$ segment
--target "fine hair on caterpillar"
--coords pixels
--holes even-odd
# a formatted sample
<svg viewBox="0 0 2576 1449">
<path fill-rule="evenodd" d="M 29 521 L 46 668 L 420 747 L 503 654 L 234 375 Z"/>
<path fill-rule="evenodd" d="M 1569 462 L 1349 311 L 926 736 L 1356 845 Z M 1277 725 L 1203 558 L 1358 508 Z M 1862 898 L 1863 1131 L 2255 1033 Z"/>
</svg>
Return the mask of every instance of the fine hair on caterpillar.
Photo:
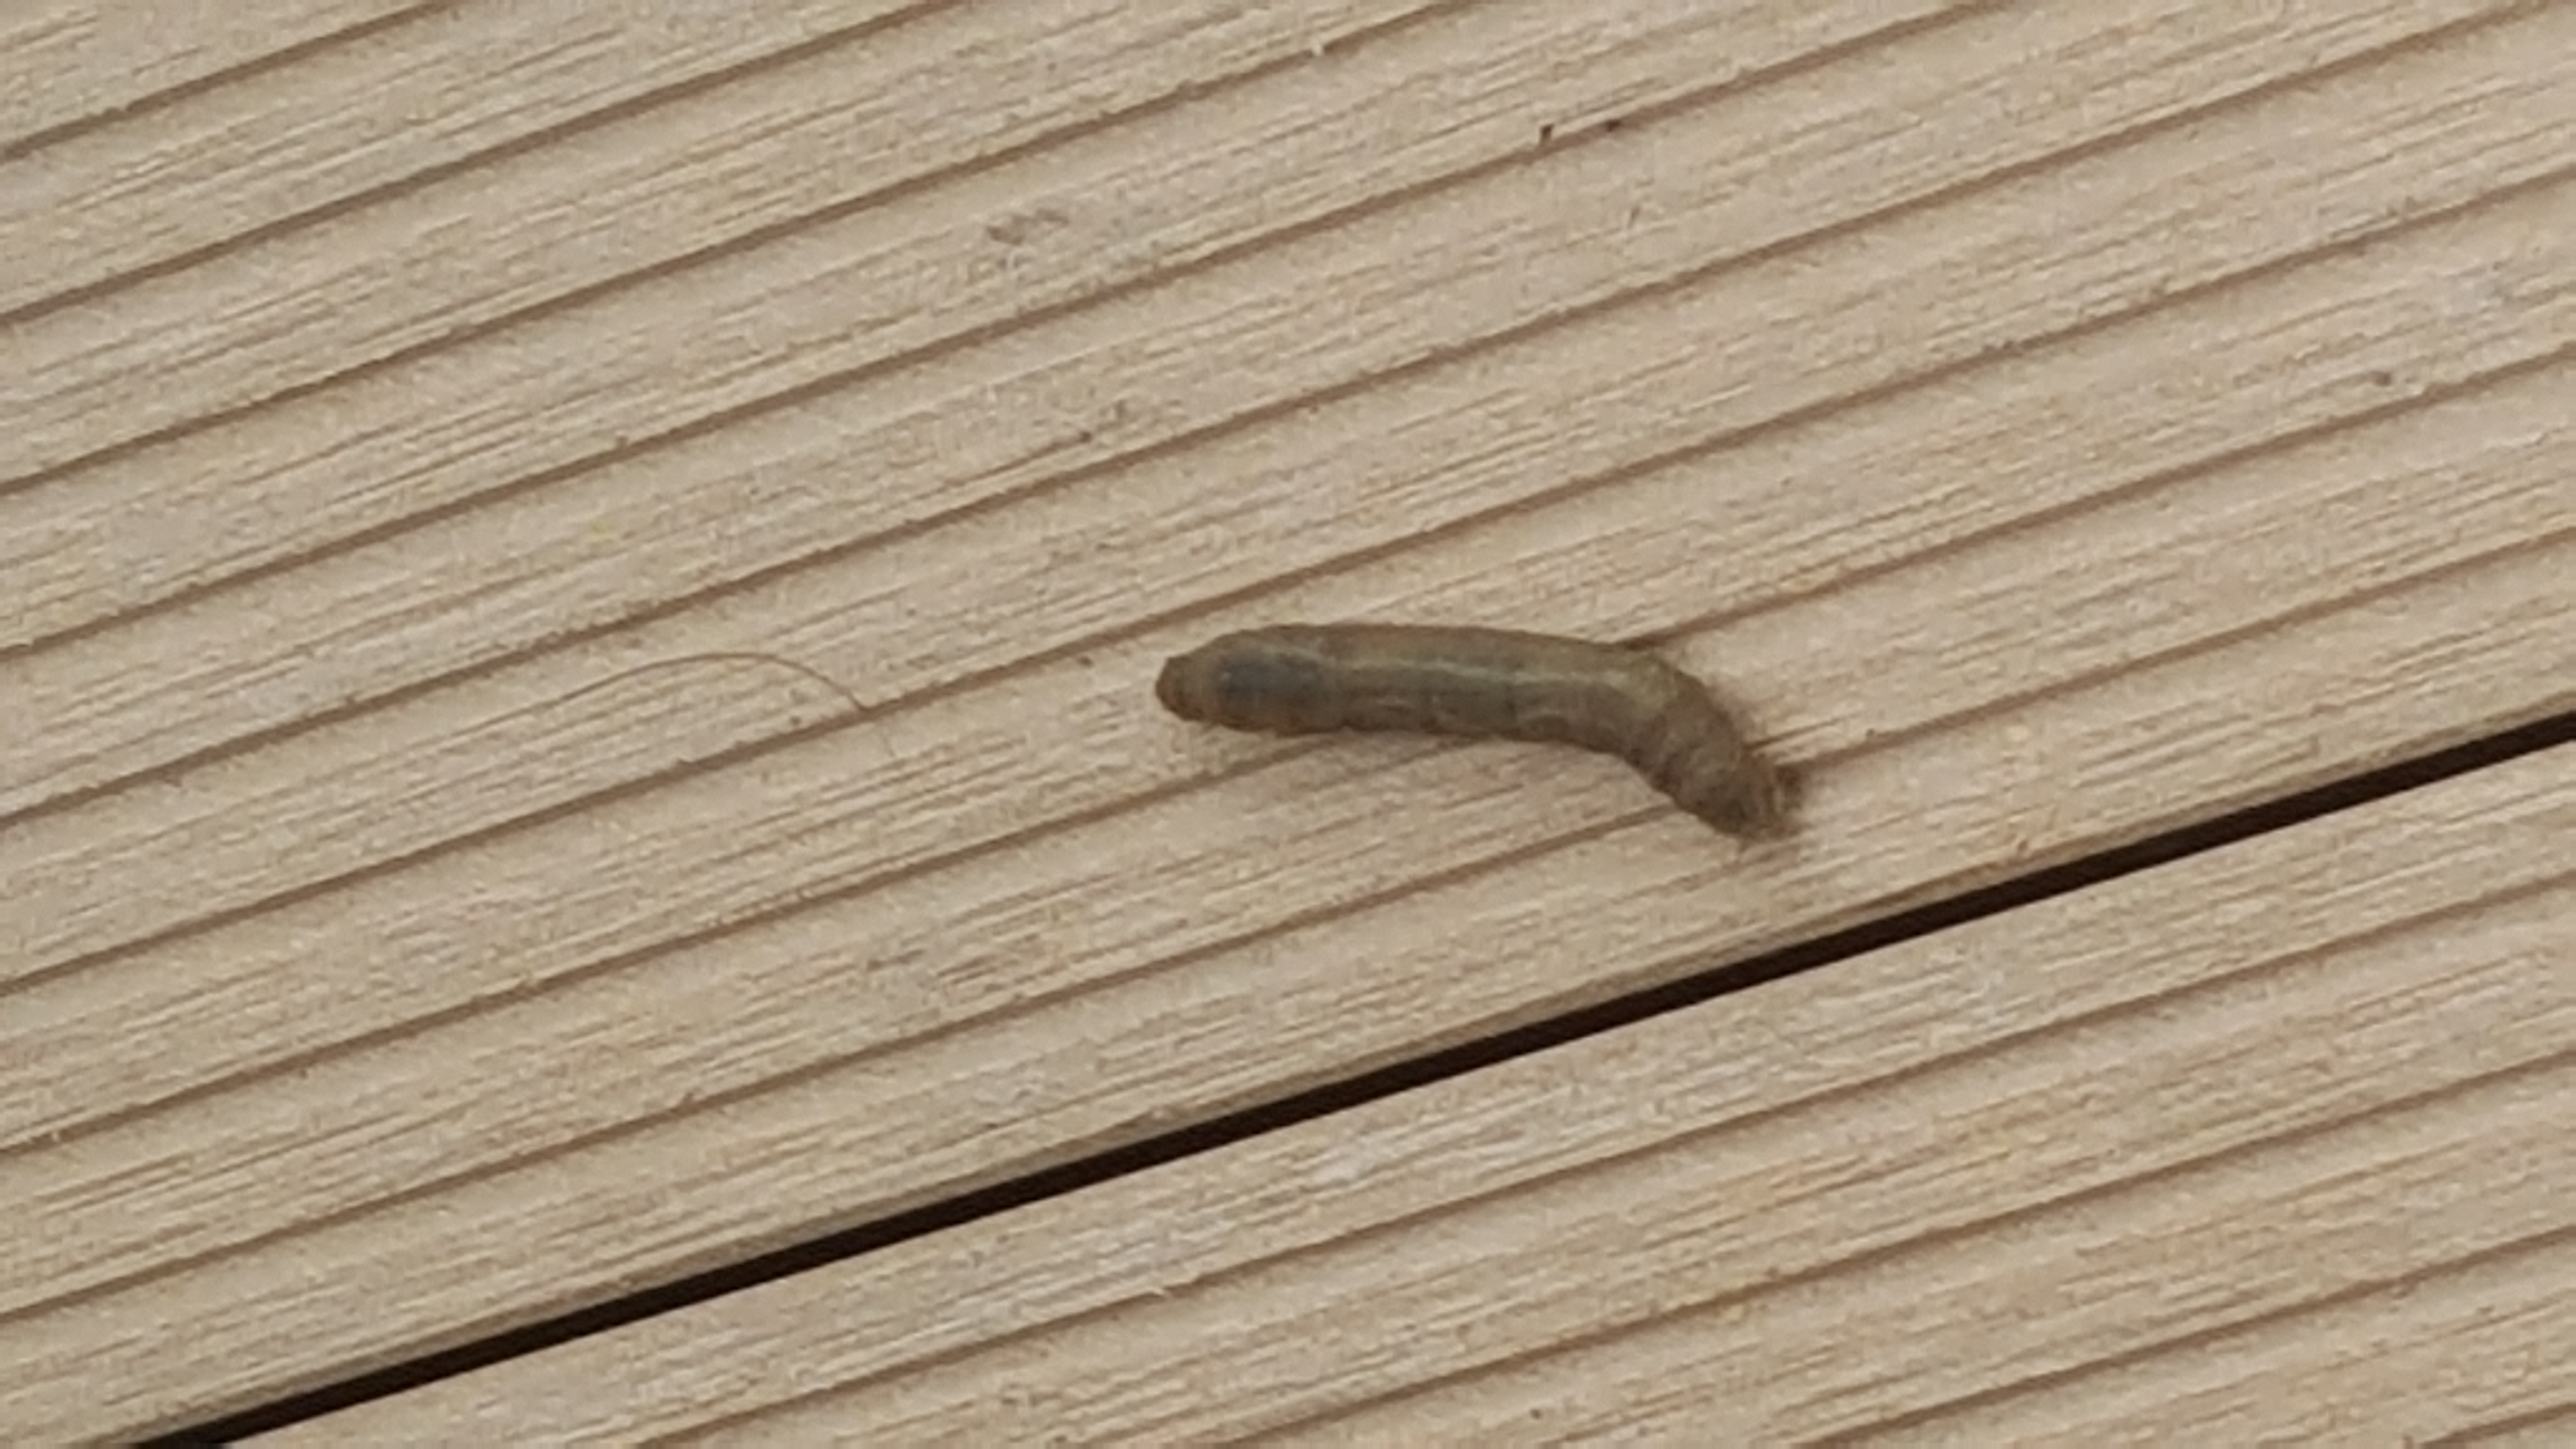
<svg viewBox="0 0 2576 1449">
<path fill-rule="evenodd" d="M 1643 650 L 1546 635 L 1470 627 L 1341 624 L 1276 626 L 1227 634 L 1164 663 L 1155 690 L 1164 707 L 1184 719 L 1243 730 L 1290 735 L 1346 730 L 1401 731 L 1569 744 L 1619 757 L 1687 811 L 1728 835 L 1755 840 L 1784 832 L 1791 802 L 1786 780 L 1754 752 L 1737 720 L 1698 679 Z"/>
</svg>

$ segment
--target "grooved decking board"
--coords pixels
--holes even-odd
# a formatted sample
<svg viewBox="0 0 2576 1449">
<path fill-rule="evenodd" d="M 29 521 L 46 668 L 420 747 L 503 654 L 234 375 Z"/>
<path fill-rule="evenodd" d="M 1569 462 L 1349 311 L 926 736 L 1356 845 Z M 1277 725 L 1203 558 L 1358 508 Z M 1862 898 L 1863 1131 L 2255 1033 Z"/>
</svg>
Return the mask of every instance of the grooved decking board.
<svg viewBox="0 0 2576 1449">
<path fill-rule="evenodd" d="M 2446 746 L 2576 710 L 2576 78 L 2576 6 L 2467 0 L 2289 9 L 2221 0 L 1910 4 L 1429 4 L 776 4 L 728 20 L 474 4 L 342 13 L 167 87 L 42 123 L 0 176 L 0 874 L 0 1217 L 0 1413 L 20 1438 L 165 1428 L 386 1364 Z M 1181 727 L 1147 693 L 1159 658 L 1230 626 L 1344 616 L 1497 624 L 1658 643 L 1729 690 L 1810 791 L 1794 840 L 1740 852 L 1601 759 L 1515 746 L 1265 741 Z"/>
<path fill-rule="evenodd" d="M 647 273 L 594 307 L 434 353 L 428 377 L 383 368 L 33 488 L 0 532 L 79 570 L 66 595 L 111 596 L 163 558 L 250 529 L 265 540 L 357 513 L 283 557 L 256 541 L 217 561 L 241 583 L 101 618 L 75 600 L 59 626 L 103 631 L 26 657 L 15 674 L 39 711 L 0 724 L 0 810 L 205 758 L 305 719 L 613 629 L 610 659 L 541 659 L 552 693 L 658 653 L 753 644 L 809 655 L 882 704 L 1259 585 L 1888 388 L 2561 174 L 2569 100 L 2558 75 L 2514 62 L 2562 39 L 2563 10 L 2471 29 L 2433 47 L 2386 19 L 2355 62 L 2319 78 L 2310 48 L 2261 28 L 2222 48 L 2179 26 L 2123 47 L 2112 11 L 1987 12 L 1806 70 L 1714 91 L 1666 120 L 1539 151 L 1528 126 L 1493 125 L 1486 160 L 1441 189 L 1381 196 L 1311 153 L 1349 219 L 1191 266 L 1189 237 L 1131 236 L 1151 195 L 1122 176 L 1073 173 L 1058 200 L 1030 190 L 1070 162 L 1039 152 L 1019 175 L 967 172 L 968 196 L 922 193 L 856 213 L 847 225 L 919 236 L 912 248 L 828 229 L 719 259 L 728 281 Z M 1067 312 L 991 228 L 1069 260 L 1180 254 L 1165 286 L 1124 288 Z M 1386 119 L 1374 84 L 1335 94 L 1349 118 L 1317 144 L 1378 154 Z M 1254 171 L 1231 196 L 1258 219 L 1286 200 L 1262 166 L 1220 155 L 1206 169 Z M 137 533 L 114 480 L 137 472 L 183 490 L 149 495 L 162 527 Z M 1028 219 L 1114 197 L 1097 238 Z M 980 568 L 1035 572 L 1009 596 L 970 586 Z M 1158 151 L 1129 135 L 1107 157 L 1168 174 Z M 166 383 L 99 370 L 121 407 Z M 245 339 L 207 351 L 228 386 L 247 368 Z M 1221 217 L 1199 187 L 1170 198 L 1200 229 Z M 1819 90 L 1824 110 L 1784 107 L 1781 92 Z M 444 464 L 377 448 L 432 441 Z M 2044 104 L 2086 86 L 2101 94 L 2081 110 Z M 227 518 L 196 527 L 189 489 Z"/>
<path fill-rule="evenodd" d="M 447 176 L 483 184 L 517 152 L 576 145 L 582 132 L 613 127 L 621 116 L 668 106 L 693 89 L 791 64 L 811 51 L 858 46 L 914 6 L 793 0 L 711 7 L 594 6 L 563 10 L 485 2 L 411 7 L 392 22 L 302 50 L 255 83 L 192 90 L 163 109 L 0 159 L 0 253 L 41 262 L 0 275 L 0 316 L 51 306 L 180 267 L 219 269 L 227 253 L 254 255 L 303 231 L 328 230 L 335 214 L 370 205 L 415 219 Z M 195 271 L 166 291 L 182 299 L 202 285 Z M 369 296 L 372 306 L 399 306 L 398 294 Z M 514 229 L 509 250 L 525 248 L 527 232 Z M 567 207 L 562 223 L 578 224 L 582 213 Z"/>
<path fill-rule="evenodd" d="M 173 102 L 196 91 L 253 76 L 289 58 L 346 44 L 371 31 L 446 8 L 434 3 L 401 3 L 397 0 L 272 0 L 256 9 L 210 5 L 197 0 L 30 0 L 0 12 L 0 160 L 39 150 L 130 111 Z"/>
<path fill-rule="evenodd" d="M 1410 1443 L 1611 1438 L 1769 1443 L 1894 1433 L 1911 1442 L 2424 1442 L 2576 1399 L 2576 897 L 2576 745 L 2068 895 L 316 1421 L 281 1442 L 342 1443 L 456 1434 L 561 1440 L 723 1430 L 797 1442 L 857 1433 L 872 1442 L 1209 1442 L 1260 1431 L 1298 1442 Z"/>
</svg>

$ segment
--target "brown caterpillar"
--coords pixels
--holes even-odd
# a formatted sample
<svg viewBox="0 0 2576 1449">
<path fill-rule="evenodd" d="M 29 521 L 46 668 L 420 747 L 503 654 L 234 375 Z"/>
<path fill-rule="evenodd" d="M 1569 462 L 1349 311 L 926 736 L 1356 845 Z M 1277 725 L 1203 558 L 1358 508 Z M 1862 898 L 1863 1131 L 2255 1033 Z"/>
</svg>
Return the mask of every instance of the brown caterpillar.
<svg viewBox="0 0 2576 1449">
<path fill-rule="evenodd" d="M 1750 839 L 1781 833 L 1790 802 L 1784 780 L 1754 754 L 1734 720 L 1699 681 L 1658 657 L 1638 650 L 1558 637 L 1480 628 L 1345 624 L 1279 626 L 1228 634 L 1165 662 L 1155 690 L 1165 708 L 1187 720 L 1282 735 L 1350 730 L 1398 730 L 1571 744 L 1620 757 L 1686 810 L 1727 834 Z"/>
</svg>

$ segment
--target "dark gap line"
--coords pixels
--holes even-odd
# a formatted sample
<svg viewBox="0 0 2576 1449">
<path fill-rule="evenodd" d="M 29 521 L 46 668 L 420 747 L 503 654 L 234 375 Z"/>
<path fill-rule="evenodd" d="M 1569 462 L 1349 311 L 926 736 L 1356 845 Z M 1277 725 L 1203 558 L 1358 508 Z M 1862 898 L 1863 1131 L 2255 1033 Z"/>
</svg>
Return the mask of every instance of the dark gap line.
<svg viewBox="0 0 2576 1449">
<path fill-rule="evenodd" d="M 221 1444 L 274 1430 L 986 1218 L 1621 1028 L 1731 994 L 2558 747 L 2576 745 L 2576 709 L 2307 789 L 2087 857 L 1935 901 L 1633 994 L 1359 1074 L 1077 1160 L 388 1366 L 139 1441 L 154 1446 Z"/>
</svg>

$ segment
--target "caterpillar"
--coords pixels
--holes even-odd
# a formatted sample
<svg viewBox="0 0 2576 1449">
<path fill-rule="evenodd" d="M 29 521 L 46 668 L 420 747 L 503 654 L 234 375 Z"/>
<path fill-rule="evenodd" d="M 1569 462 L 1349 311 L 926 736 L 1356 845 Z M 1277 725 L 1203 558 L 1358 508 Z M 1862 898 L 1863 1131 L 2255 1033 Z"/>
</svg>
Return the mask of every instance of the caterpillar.
<svg viewBox="0 0 2576 1449">
<path fill-rule="evenodd" d="M 1277 626 L 1227 634 L 1165 662 L 1155 684 L 1164 708 L 1184 719 L 1242 730 L 1291 735 L 1345 730 L 1393 730 L 1571 744 L 1621 758 L 1684 809 L 1726 834 L 1752 840 L 1782 833 L 1790 804 L 1786 780 L 1757 757 L 1736 722 L 1700 681 L 1656 656 L 1636 649 L 1552 636 L 1484 628 L 1344 624 Z"/>
</svg>

